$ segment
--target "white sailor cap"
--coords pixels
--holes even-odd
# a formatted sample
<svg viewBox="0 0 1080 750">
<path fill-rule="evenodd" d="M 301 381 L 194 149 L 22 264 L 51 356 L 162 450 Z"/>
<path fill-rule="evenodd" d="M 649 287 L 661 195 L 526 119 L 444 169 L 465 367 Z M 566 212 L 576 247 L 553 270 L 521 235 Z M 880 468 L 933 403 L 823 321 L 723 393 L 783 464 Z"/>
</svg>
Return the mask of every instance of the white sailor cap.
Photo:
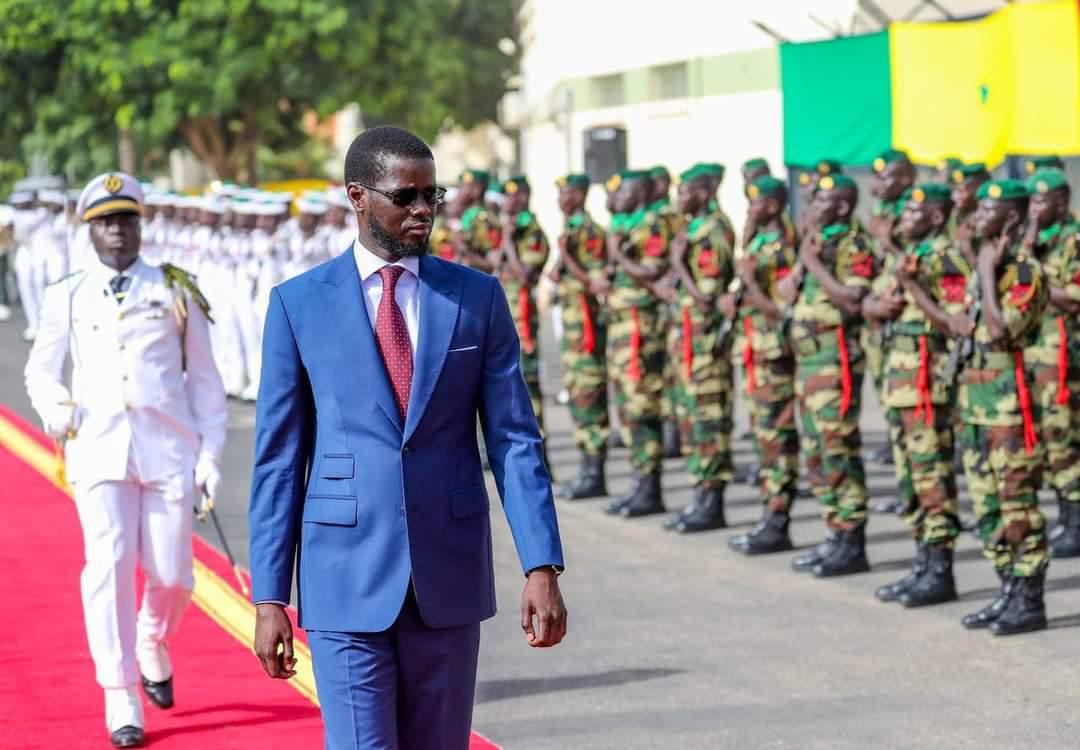
<svg viewBox="0 0 1080 750">
<path fill-rule="evenodd" d="M 329 204 L 347 210 L 352 208 L 351 203 L 344 187 L 329 187 L 326 193 L 326 199 Z"/>
<path fill-rule="evenodd" d="M 8 203 L 15 204 L 29 203 L 35 201 L 35 194 L 33 191 L 23 190 L 11 194 L 8 199 Z"/>
<path fill-rule="evenodd" d="M 204 211 L 218 215 L 224 214 L 227 208 L 226 202 L 215 196 L 204 196 L 199 202 L 199 208 Z"/>
<path fill-rule="evenodd" d="M 144 198 L 144 193 L 137 180 L 129 175 L 119 172 L 108 172 L 96 177 L 89 182 L 80 194 L 76 209 L 77 214 L 85 221 L 112 214 L 130 212 L 140 214 Z"/>
<path fill-rule="evenodd" d="M 40 202 L 58 206 L 63 206 L 66 202 L 66 196 L 64 192 L 59 190 L 43 190 L 39 192 L 38 197 Z"/>
<path fill-rule="evenodd" d="M 297 202 L 298 212 L 313 215 L 321 215 L 326 213 L 328 209 L 327 203 L 321 194 L 317 194 L 305 193 Z"/>
</svg>

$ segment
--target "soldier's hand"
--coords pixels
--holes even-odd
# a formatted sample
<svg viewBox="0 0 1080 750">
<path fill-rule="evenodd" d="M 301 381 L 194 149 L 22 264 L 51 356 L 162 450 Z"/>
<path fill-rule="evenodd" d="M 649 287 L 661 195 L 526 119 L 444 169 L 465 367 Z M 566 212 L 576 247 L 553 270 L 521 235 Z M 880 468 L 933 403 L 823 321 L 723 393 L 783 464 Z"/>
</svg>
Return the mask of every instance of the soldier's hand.
<svg viewBox="0 0 1080 750">
<path fill-rule="evenodd" d="M 967 337 L 971 335 L 975 328 L 975 324 L 967 314 L 957 313 L 948 315 L 947 323 L 951 336 L 956 337 Z"/>
<path fill-rule="evenodd" d="M 558 239 L 558 246 L 562 255 L 566 254 L 568 250 L 568 234 L 561 234 Z"/>
<path fill-rule="evenodd" d="M 722 313 L 727 319 L 732 320 L 736 317 L 737 311 L 735 304 L 735 294 L 731 293 L 728 293 L 721 296 L 719 302 L 719 306 Z"/>
<path fill-rule="evenodd" d="M 738 274 L 743 277 L 753 278 L 756 274 L 758 266 L 758 261 L 756 257 L 748 253 L 744 253 L 741 257 L 737 259 L 735 263 Z"/>
<path fill-rule="evenodd" d="M 273 603 L 256 604 L 256 625 L 254 639 L 254 650 L 268 676 L 277 679 L 288 679 L 296 674 L 295 667 L 296 662 L 293 651 L 293 635 L 292 626 L 283 606 Z"/>
<path fill-rule="evenodd" d="M 557 284 L 561 281 L 561 267 L 557 264 L 547 272 L 547 277 L 552 281 Z"/>
<path fill-rule="evenodd" d="M 882 315 L 880 316 L 886 320 L 895 320 L 903 311 L 906 306 L 906 302 L 902 296 L 894 295 L 888 295 L 881 298 L 879 302 Z"/>
<path fill-rule="evenodd" d="M 591 277 L 589 284 L 590 292 L 595 296 L 603 296 L 609 293 L 612 284 L 606 276 L 595 275 Z"/>
<path fill-rule="evenodd" d="M 670 252 L 671 256 L 674 260 L 681 261 L 685 258 L 688 245 L 688 238 L 685 230 L 681 230 L 670 243 Z"/>
</svg>

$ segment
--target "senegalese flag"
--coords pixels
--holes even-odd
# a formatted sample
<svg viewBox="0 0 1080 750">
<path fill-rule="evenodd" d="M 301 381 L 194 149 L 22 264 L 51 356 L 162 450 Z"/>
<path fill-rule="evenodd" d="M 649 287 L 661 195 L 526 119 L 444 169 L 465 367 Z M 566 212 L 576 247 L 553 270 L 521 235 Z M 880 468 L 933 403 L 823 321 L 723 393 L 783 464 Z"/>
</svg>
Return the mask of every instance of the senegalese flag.
<svg viewBox="0 0 1080 750">
<path fill-rule="evenodd" d="M 878 152 L 891 147 L 905 149 L 917 162 L 934 163 L 947 155 L 996 165 L 1008 154 L 1080 153 L 1080 16 L 1076 0 L 1049 0 L 1045 2 L 1014 4 L 978 20 L 942 23 L 897 23 L 880 33 L 816 43 L 781 45 L 781 63 L 784 100 L 785 162 L 794 165 L 810 164 L 821 158 L 834 158 L 849 164 L 868 163 Z"/>
</svg>

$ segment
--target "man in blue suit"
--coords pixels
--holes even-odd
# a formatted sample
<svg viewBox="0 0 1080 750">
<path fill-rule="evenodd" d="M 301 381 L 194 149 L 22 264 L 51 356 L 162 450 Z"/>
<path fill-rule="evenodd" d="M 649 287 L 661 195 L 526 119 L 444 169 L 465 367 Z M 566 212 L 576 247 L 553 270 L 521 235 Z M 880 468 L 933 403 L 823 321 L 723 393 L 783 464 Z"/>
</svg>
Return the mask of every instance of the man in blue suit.
<svg viewBox="0 0 1080 750">
<path fill-rule="evenodd" d="M 293 674 L 292 629 L 284 610 L 297 569 L 300 624 L 308 631 L 328 749 L 468 748 L 481 621 L 496 614 L 489 505 L 476 437 L 477 416 L 482 425 L 489 461 L 526 577 L 521 613 L 527 643 L 534 647 L 554 646 L 566 635 L 566 613 L 556 580 L 564 562 L 548 473 L 542 458 L 542 442 L 519 365 L 519 344 L 505 296 L 493 277 L 427 255 L 435 207 L 442 199 L 432 153 L 423 141 L 399 127 L 370 128 L 353 141 L 346 158 L 345 183 L 360 229 L 349 252 L 273 289 L 265 326 L 250 509 L 252 587 L 257 609 L 255 650 L 270 677 L 289 679 Z"/>
</svg>

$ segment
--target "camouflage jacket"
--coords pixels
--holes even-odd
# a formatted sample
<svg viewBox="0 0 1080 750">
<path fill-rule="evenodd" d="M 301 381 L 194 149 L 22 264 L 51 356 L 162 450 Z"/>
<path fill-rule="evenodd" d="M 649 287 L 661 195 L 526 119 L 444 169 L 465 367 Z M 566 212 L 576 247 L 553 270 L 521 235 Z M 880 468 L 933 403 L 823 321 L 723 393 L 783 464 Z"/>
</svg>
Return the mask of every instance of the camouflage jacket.
<svg viewBox="0 0 1080 750">
<path fill-rule="evenodd" d="M 1016 353 L 1030 344 L 1037 332 L 1049 298 L 1048 280 L 1042 266 L 1036 259 L 1019 252 L 1015 252 L 1004 260 L 998 269 L 996 290 L 1007 330 L 1004 340 L 993 340 L 984 316 L 980 316 L 974 334 L 975 352 L 959 378 L 959 405 L 962 419 L 966 424 L 989 425 L 1018 425 L 1023 423 L 1020 393 L 1016 376 Z M 973 284 L 969 284 L 965 302 L 973 302 Z M 1025 383 L 1024 387 L 1031 389 L 1033 384 Z"/>
<path fill-rule="evenodd" d="M 700 293 L 715 299 L 725 292 L 734 277 L 734 254 L 725 232 L 721 217 L 716 213 L 692 219 L 687 228 L 687 248 L 685 258 L 686 267 Z M 679 293 L 679 302 L 682 307 L 690 310 L 691 320 L 708 326 L 717 322 L 722 315 L 716 307 L 708 313 L 702 312 L 688 291 L 681 289 Z"/>
<path fill-rule="evenodd" d="M 605 275 L 606 271 L 606 234 L 602 227 L 594 221 L 588 213 L 582 211 L 568 218 L 564 234 L 566 238 L 566 252 L 589 274 Z M 560 294 L 565 300 L 582 293 L 590 294 L 583 283 L 569 272 L 568 268 L 563 268 L 560 276 L 559 289 Z"/>
<path fill-rule="evenodd" d="M 540 271 L 547 261 L 549 254 L 549 244 L 534 214 L 526 209 L 517 215 L 512 238 L 518 259 L 528 272 Z M 508 263 L 504 257 L 499 274 L 499 278 L 511 302 L 515 301 L 521 289 L 527 286 L 510 272 Z"/>
<path fill-rule="evenodd" d="M 1063 289 L 1070 300 L 1080 302 L 1080 236 L 1080 225 L 1071 220 L 1063 224 L 1056 224 L 1040 232 L 1037 241 L 1035 252 L 1047 275 L 1050 286 Z M 1036 346 L 1046 348 L 1049 353 L 1056 353 L 1059 343 L 1058 316 L 1062 317 L 1069 337 L 1075 345 L 1080 335 L 1080 323 L 1075 316 L 1063 315 L 1061 310 L 1048 304 L 1044 314 Z"/>
<path fill-rule="evenodd" d="M 762 290 L 781 310 L 785 304 L 777 289 L 778 283 L 788 276 L 797 263 L 797 251 L 794 241 L 794 234 L 776 231 L 768 232 L 758 231 L 745 250 L 747 255 L 757 260 L 755 279 Z M 739 338 L 736 346 L 741 350 L 746 344 L 745 337 L 748 325 L 752 331 L 750 344 L 756 358 L 771 360 L 791 354 L 783 338 L 781 326 L 770 324 L 764 314 L 746 303 L 740 309 L 735 323 Z"/>
<path fill-rule="evenodd" d="M 452 261 L 456 260 L 456 252 L 451 239 L 451 234 L 448 221 L 444 215 L 440 214 L 435 217 L 429 243 L 433 253 L 444 260 Z"/>
<path fill-rule="evenodd" d="M 668 270 L 668 247 L 671 237 L 668 227 L 658 214 L 643 208 L 633 214 L 619 215 L 613 218 L 611 232 L 624 234 L 622 251 L 636 263 L 657 269 L 661 276 Z M 621 265 L 617 265 L 612 282 L 612 290 L 608 299 L 611 309 L 624 310 L 634 307 L 646 307 L 658 305 L 659 300 L 648 287 L 642 285 L 632 278 Z"/>
<path fill-rule="evenodd" d="M 869 290 L 872 280 L 879 270 L 879 262 L 871 250 L 870 239 L 857 224 L 834 224 L 821 230 L 823 248 L 820 256 L 823 264 L 842 285 Z M 807 271 L 793 309 L 793 335 L 797 337 L 806 336 L 816 336 L 819 331 L 843 326 L 855 333 L 863 320 L 860 315 L 847 317 L 833 303 L 814 275 Z"/>
<path fill-rule="evenodd" d="M 952 385 L 943 375 L 951 346 L 946 334 L 935 327 L 910 294 L 905 293 L 905 306 L 900 316 L 891 326 L 892 334 L 885 361 L 884 405 L 893 408 L 910 408 L 918 405 L 917 388 L 925 350 L 929 395 L 933 404 L 946 404 L 952 401 Z M 952 314 L 964 311 L 966 284 L 973 270 L 946 234 L 942 233 L 907 245 L 903 256 L 891 256 L 886 260 L 890 269 L 903 262 L 914 271 L 914 278 L 931 299 L 946 312 Z"/>
<path fill-rule="evenodd" d="M 501 243 L 501 230 L 497 218 L 491 215 L 484 206 L 474 205 L 465 211 L 461 218 L 462 233 L 469 254 L 483 258 L 491 251 L 498 248 Z M 468 265 L 468 256 L 465 261 Z"/>
</svg>

